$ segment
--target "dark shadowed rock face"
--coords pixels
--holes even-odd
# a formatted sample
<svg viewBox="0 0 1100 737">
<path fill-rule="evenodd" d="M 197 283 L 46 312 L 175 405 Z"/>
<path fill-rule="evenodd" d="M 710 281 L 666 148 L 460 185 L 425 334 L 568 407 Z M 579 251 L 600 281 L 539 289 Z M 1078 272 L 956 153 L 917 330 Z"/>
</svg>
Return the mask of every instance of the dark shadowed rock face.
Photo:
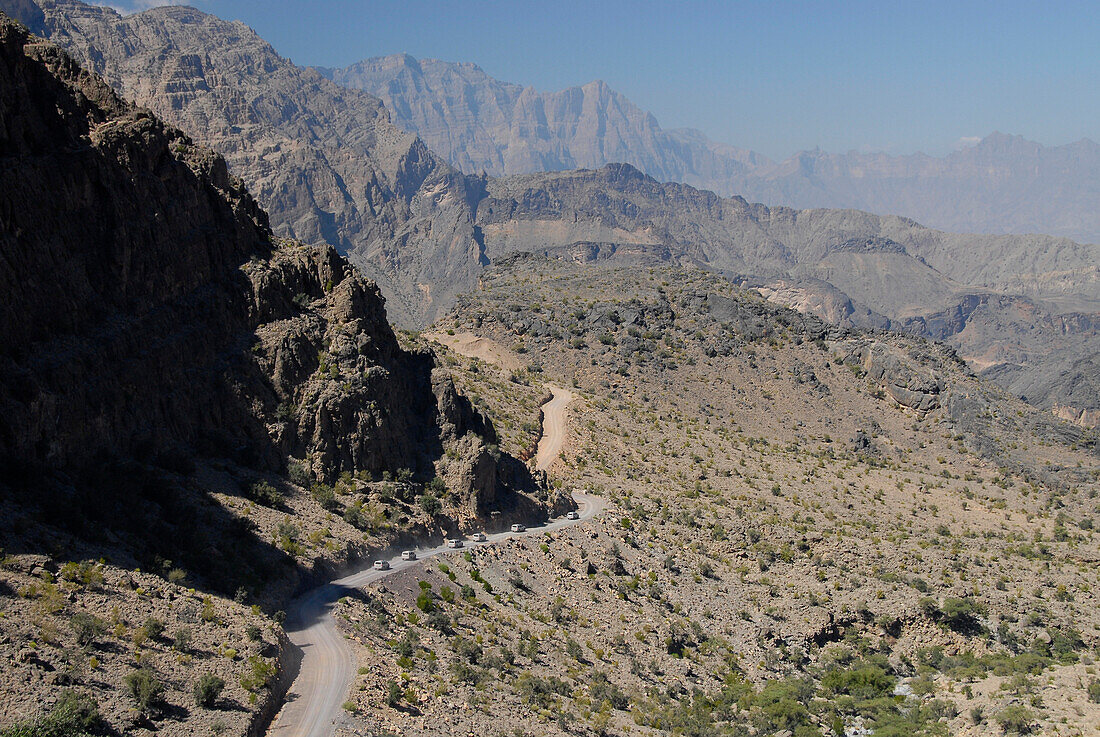
<svg viewBox="0 0 1100 737">
<path fill-rule="evenodd" d="M 221 154 L 271 216 L 274 232 L 309 243 L 326 242 L 335 246 L 384 288 L 391 319 L 407 324 L 419 322 L 450 305 L 454 285 L 468 285 L 483 265 L 468 203 L 473 196 L 464 177 L 431 152 L 417 137 L 394 126 L 379 100 L 363 92 L 339 87 L 315 71 L 298 68 L 242 23 L 226 21 L 190 8 L 165 7 L 123 17 L 111 9 L 69 0 L 40 0 L 36 25 L 51 41 L 69 50 L 83 66 L 101 75 L 125 97 L 149 108 L 164 120 L 194 134 L 200 142 Z M 14 10 L 15 0 L 2 0 L 0 9 Z"/>
<path fill-rule="evenodd" d="M 4 372 L 2 417 L 4 449 L 21 460 L 66 465 L 106 452 L 128 455 L 143 447 L 212 442 L 229 454 L 247 443 L 265 466 L 278 463 L 262 441 L 264 433 L 239 402 L 231 401 L 220 375 L 236 362 L 224 353 L 247 332 L 247 280 L 237 267 L 252 254 L 264 254 L 270 247 L 265 215 L 237 182 L 229 177 L 223 160 L 193 146 L 183 134 L 160 123 L 147 112 L 124 103 L 102 82 L 81 70 L 58 48 L 31 42 L 6 22 L 3 28 L 0 150 L 8 165 L 2 170 L 4 268 L 1 273 Z M 214 427 L 225 432 L 221 438 L 209 434 Z"/>
<path fill-rule="evenodd" d="M 29 37 L 5 18 L 0 24 L 0 158 L 0 291 L 0 449 L 6 470 L 49 469 L 77 481 L 112 458 L 152 463 L 194 455 L 222 458 L 259 470 L 280 470 L 289 455 L 304 459 L 316 477 L 329 482 L 343 472 L 408 470 L 429 479 L 447 447 L 460 459 L 448 464 L 450 489 L 470 498 L 470 514 L 483 514 L 505 484 L 532 484 L 531 475 L 498 475 L 493 429 L 456 390 L 428 352 L 402 350 L 389 325 L 380 292 L 331 247 L 273 240 L 264 214 L 219 158 L 142 109 L 130 105 L 58 49 Z"/>
</svg>

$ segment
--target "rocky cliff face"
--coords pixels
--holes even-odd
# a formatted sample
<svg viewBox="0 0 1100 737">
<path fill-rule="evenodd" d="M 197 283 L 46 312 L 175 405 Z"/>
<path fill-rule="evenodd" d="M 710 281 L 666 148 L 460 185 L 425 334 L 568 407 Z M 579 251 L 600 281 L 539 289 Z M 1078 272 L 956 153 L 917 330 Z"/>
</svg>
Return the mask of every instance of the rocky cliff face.
<svg viewBox="0 0 1100 737">
<path fill-rule="evenodd" d="M 124 17 L 112 10 L 71 0 L 44 0 L 36 5 L 6 0 L 0 6 L 16 14 L 38 32 L 70 51 L 81 64 L 101 75 L 125 97 L 147 107 L 163 119 L 197 135 L 199 140 L 222 155 L 272 217 L 274 232 L 309 243 L 326 242 L 334 245 L 384 288 L 391 319 L 412 324 L 450 304 L 452 283 L 468 283 L 481 265 L 479 246 L 466 202 L 473 196 L 464 179 L 416 138 L 393 125 L 377 97 L 337 86 L 316 72 L 296 67 L 242 23 L 225 21 L 189 8 L 166 7 Z"/>
<path fill-rule="evenodd" d="M 3 318 L 0 322 L 0 447 L 9 484 L 42 473 L 64 476 L 78 486 L 112 460 L 174 467 L 195 456 L 222 458 L 259 471 L 280 471 L 289 455 L 303 460 L 314 479 L 330 482 L 343 473 L 372 475 L 406 469 L 424 481 L 444 473 L 459 498 L 470 498 L 469 514 L 484 514 L 500 493 L 533 482 L 511 463 L 499 474 L 492 426 L 461 397 L 428 352 L 402 349 L 388 324 L 380 292 L 329 246 L 308 246 L 273 239 L 265 215 L 219 158 L 143 109 L 132 106 L 54 46 L 38 42 L 6 20 L 0 28 L 0 153 L 8 164 L 0 174 Z"/>
<path fill-rule="evenodd" d="M 9 165 L 3 169 L 3 322 L 3 446 L 13 459 L 46 464 L 77 465 L 105 452 L 129 455 L 146 445 L 157 448 L 205 442 L 214 427 L 227 433 L 216 441 L 228 452 L 244 443 L 257 450 L 262 464 L 278 463 L 261 442 L 264 434 L 238 400 L 234 402 L 220 376 L 239 363 L 225 354 L 247 331 L 247 282 L 237 266 L 270 247 L 265 215 L 226 170 L 224 161 L 193 145 L 183 134 L 160 123 L 150 113 L 122 102 L 106 85 L 83 71 L 57 48 L 36 43 L 4 24 L 3 128 L 0 149 Z"/>
</svg>

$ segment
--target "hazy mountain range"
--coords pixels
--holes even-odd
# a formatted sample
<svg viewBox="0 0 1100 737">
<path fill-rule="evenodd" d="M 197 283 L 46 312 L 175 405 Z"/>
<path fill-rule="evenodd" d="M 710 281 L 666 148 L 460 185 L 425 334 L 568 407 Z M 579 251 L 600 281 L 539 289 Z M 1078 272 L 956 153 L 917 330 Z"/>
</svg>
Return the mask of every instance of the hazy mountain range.
<svg viewBox="0 0 1100 737">
<path fill-rule="evenodd" d="M 1100 242 L 1100 145 L 1088 139 L 1052 148 L 1015 136 L 993 132 L 975 145 L 940 158 L 921 154 L 894 156 L 882 153 L 802 151 L 779 163 L 749 150 L 713 141 L 695 129 L 662 130 L 655 117 L 600 81 L 550 93 L 494 79 L 474 64 L 446 62 L 401 54 L 368 59 L 344 68 L 319 70 L 344 86 L 365 90 L 381 98 L 398 126 L 416 134 L 454 166 L 471 174 L 483 170 L 495 176 L 579 168 L 596 168 L 612 162 L 630 163 L 660 181 L 680 181 L 727 196 L 740 195 L 751 201 L 801 208 L 850 208 L 909 217 L 931 227 L 960 232 L 1001 233 L 1048 233 L 1086 242 Z"/>
<path fill-rule="evenodd" d="M 458 294 L 475 289 L 484 266 L 510 252 L 566 247 L 607 249 L 644 248 L 738 278 L 775 300 L 841 324 L 902 330 L 951 343 L 976 370 L 987 370 L 1012 391 L 1085 425 L 1100 421 L 1100 384 L 1096 356 L 1100 299 L 1100 248 L 1049 236 L 967 236 L 933 230 L 906 218 L 846 210 L 800 210 L 751 204 L 741 197 L 723 197 L 680 183 L 661 183 L 628 165 L 495 178 L 456 171 L 417 136 L 394 125 L 384 104 L 368 92 L 341 86 L 316 71 L 295 66 L 245 25 L 182 7 L 164 7 L 129 16 L 72 0 L 0 0 L 0 8 L 14 12 L 37 32 L 63 47 L 125 94 L 218 151 L 269 212 L 274 231 L 309 242 L 331 242 L 382 289 L 391 319 L 404 326 L 424 326 L 446 312 Z M 655 156 L 669 137 L 647 116 L 623 101 L 619 118 L 648 126 Z M 551 154 L 567 165 L 589 135 L 577 133 L 576 142 Z M 765 165 L 749 154 L 723 153 L 742 170 Z M 605 86 L 591 93 L 618 100 Z"/>
</svg>

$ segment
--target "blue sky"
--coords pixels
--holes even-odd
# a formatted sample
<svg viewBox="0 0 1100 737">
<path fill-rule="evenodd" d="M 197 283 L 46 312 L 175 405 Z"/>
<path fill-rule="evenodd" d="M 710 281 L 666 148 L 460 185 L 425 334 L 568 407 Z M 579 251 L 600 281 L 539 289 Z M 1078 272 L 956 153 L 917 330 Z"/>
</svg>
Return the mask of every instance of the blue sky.
<svg viewBox="0 0 1100 737">
<path fill-rule="evenodd" d="M 243 20 L 296 63 L 339 67 L 367 57 L 398 52 L 479 64 L 492 76 L 549 91 L 601 78 L 657 117 L 663 127 L 698 127 L 711 138 L 782 158 L 802 149 L 945 153 L 966 139 L 1001 130 L 1052 145 L 1100 135 L 1100 2 L 912 2 L 667 2 L 603 0 L 447 2 L 436 0 L 193 0 L 189 4 L 222 17 Z M 113 0 L 113 6 L 163 4 L 163 0 Z"/>
</svg>

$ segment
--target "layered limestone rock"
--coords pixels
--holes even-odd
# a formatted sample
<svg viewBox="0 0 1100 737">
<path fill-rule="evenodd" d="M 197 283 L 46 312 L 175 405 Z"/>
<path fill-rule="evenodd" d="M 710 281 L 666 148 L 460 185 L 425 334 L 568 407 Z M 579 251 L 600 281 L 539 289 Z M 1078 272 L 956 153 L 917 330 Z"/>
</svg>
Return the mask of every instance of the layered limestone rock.
<svg viewBox="0 0 1100 737">
<path fill-rule="evenodd" d="M 845 362 L 859 367 L 898 404 L 923 412 L 938 408 L 940 404 L 940 395 L 944 388 L 944 381 L 935 372 L 903 357 L 892 346 L 878 342 L 865 342 L 849 347 Z"/>
</svg>

